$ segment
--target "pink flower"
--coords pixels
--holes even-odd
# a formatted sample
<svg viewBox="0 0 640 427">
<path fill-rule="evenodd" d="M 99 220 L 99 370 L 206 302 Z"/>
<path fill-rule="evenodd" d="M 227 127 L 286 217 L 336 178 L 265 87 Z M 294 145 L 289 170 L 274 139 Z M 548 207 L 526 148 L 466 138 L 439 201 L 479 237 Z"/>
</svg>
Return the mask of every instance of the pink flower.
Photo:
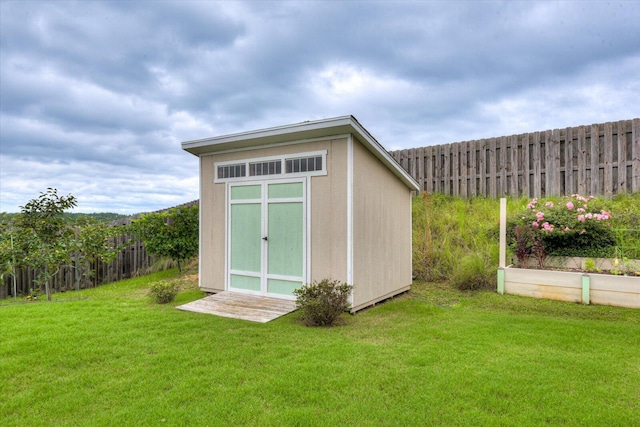
<svg viewBox="0 0 640 427">
<path fill-rule="evenodd" d="M 544 213 L 542 212 L 537 212 L 536 215 L 537 221 L 540 221 L 544 219 Z"/>
<path fill-rule="evenodd" d="M 578 215 L 578 220 L 582 222 L 586 221 L 585 220 L 585 216 L 583 215 Z"/>
<path fill-rule="evenodd" d="M 579 208 L 578 207 L 577 212 L 582 213 L 586 212 L 585 211 L 585 209 L 583 208 Z"/>
<path fill-rule="evenodd" d="M 584 216 L 588 219 L 592 219 L 593 218 L 593 214 L 592 213 L 588 213 Z"/>
<path fill-rule="evenodd" d="M 533 220 L 532 225 L 533 227 L 538 228 L 539 226 L 538 222 L 534 221 Z"/>
<path fill-rule="evenodd" d="M 545 203 L 545 206 L 548 207 L 553 208 L 554 206 L 553 202 L 549 201 Z"/>
<path fill-rule="evenodd" d="M 562 230 L 565 232 L 571 231 L 570 230 L 570 228 L 568 227 L 566 227 Z"/>
<path fill-rule="evenodd" d="M 568 202 L 566 205 L 568 210 L 573 210 L 574 208 L 574 204 L 572 202 Z"/>
</svg>

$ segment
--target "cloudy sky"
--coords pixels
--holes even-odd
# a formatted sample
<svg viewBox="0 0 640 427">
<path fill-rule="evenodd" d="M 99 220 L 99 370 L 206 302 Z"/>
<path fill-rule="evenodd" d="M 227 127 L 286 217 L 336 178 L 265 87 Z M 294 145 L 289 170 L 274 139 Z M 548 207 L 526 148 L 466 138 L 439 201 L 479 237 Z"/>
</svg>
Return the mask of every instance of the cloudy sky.
<svg viewBox="0 0 640 427">
<path fill-rule="evenodd" d="M 0 1 L 0 211 L 13 212 L 50 186 L 78 198 L 78 212 L 145 212 L 176 205 L 198 198 L 198 159 L 180 150 L 181 141 L 352 114 L 389 150 L 399 149 L 640 117 L 640 1 L 506 2 L 288 1 L 284 2 L 144 1 Z"/>
</svg>

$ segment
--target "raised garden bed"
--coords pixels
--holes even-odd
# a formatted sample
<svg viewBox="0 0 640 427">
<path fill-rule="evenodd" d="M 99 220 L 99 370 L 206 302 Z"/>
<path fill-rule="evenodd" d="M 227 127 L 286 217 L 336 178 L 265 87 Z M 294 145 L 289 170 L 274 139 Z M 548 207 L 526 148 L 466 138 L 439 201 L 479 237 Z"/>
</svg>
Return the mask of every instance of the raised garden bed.
<svg viewBox="0 0 640 427">
<path fill-rule="evenodd" d="M 620 265 L 620 260 L 575 258 L 562 258 L 545 260 L 544 266 L 550 269 L 516 268 L 512 266 L 506 266 L 506 199 L 502 199 L 500 217 L 500 262 L 498 272 L 498 292 L 532 297 L 589 304 L 597 304 L 636 308 L 640 308 L 640 276 L 636 276 L 639 269 L 635 267 L 640 265 L 640 260 L 625 261 L 624 265 Z M 603 272 L 613 272 L 619 274 L 603 274 Z"/>
<path fill-rule="evenodd" d="M 636 308 L 640 308 L 640 277 L 625 276 L 575 271 L 543 270 L 508 267 L 498 269 L 498 292 L 540 298 L 589 304 L 597 304 Z"/>
</svg>

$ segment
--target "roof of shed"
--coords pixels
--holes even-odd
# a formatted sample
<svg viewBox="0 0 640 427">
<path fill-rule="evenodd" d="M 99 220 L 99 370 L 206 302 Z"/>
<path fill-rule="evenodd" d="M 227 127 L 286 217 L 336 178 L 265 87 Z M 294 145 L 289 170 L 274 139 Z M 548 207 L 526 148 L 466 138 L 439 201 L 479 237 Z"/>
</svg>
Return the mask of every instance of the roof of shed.
<svg viewBox="0 0 640 427">
<path fill-rule="evenodd" d="M 402 181 L 411 189 L 418 191 L 420 187 L 413 177 L 407 173 L 370 133 L 360 124 L 353 115 L 312 121 L 233 134 L 182 142 L 182 148 L 195 155 L 213 154 L 217 152 L 238 150 L 283 143 L 300 141 L 324 137 L 352 134 L 374 155 Z"/>
</svg>

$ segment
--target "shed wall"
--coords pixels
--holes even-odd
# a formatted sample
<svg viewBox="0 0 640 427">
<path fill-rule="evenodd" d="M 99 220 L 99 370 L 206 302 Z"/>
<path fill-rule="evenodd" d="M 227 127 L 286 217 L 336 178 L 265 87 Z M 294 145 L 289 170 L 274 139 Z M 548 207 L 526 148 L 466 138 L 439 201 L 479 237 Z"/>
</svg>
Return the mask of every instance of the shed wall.
<svg viewBox="0 0 640 427">
<path fill-rule="evenodd" d="M 409 289 L 412 282 L 411 190 L 361 144 L 354 140 L 353 157 L 353 252 L 353 275 L 354 289 L 353 310 L 357 310 Z"/>
</svg>

